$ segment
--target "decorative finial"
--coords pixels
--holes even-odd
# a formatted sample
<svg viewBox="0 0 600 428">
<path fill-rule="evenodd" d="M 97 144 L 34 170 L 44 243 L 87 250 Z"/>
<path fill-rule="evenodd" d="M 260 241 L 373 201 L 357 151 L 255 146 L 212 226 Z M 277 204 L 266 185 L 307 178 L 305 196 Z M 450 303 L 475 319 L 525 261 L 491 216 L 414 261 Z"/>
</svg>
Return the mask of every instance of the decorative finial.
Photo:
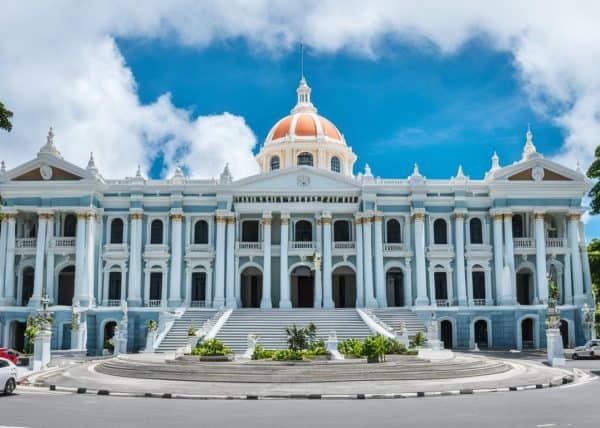
<svg viewBox="0 0 600 428">
<path fill-rule="evenodd" d="M 177 161 L 176 164 L 174 171 L 174 177 L 182 178 L 183 176 L 183 174 L 181 166 L 179 161 Z"/>
<path fill-rule="evenodd" d="M 459 164 L 458 170 L 456 176 L 451 179 L 452 182 L 455 183 L 464 183 L 468 181 L 468 177 L 464 175 L 462 165 Z"/>
<path fill-rule="evenodd" d="M 304 80 L 304 45 L 302 40 L 300 44 L 301 52 L 301 80 Z"/>
<path fill-rule="evenodd" d="M 228 166 L 228 163 L 226 163 L 224 168 L 220 176 L 220 183 L 223 184 L 228 184 L 232 182 L 233 178 Z"/>
<path fill-rule="evenodd" d="M 47 154 L 52 155 L 57 157 L 61 157 L 60 153 L 57 149 L 54 144 L 54 136 L 53 129 L 54 128 L 50 127 L 47 135 L 47 139 L 46 143 L 40 150 L 38 154 Z"/>
<path fill-rule="evenodd" d="M 365 165 L 364 176 L 368 177 L 372 177 L 372 171 L 368 163 L 366 164 Z"/>
<path fill-rule="evenodd" d="M 138 164 L 135 176 L 137 178 L 142 178 L 141 170 L 141 166 L 142 165 Z"/>
<path fill-rule="evenodd" d="M 297 102 L 296 106 L 292 109 L 292 113 L 303 112 L 311 112 L 316 113 L 317 109 L 313 105 L 310 98 L 311 93 L 311 89 L 308 85 L 303 75 L 299 83 L 297 90 Z"/>
<path fill-rule="evenodd" d="M 90 152 L 90 157 L 87 166 L 87 170 L 91 172 L 92 174 L 96 175 L 98 172 L 98 170 L 95 164 L 93 153 L 94 152 Z"/>
<path fill-rule="evenodd" d="M 412 176 L 419 177 L 421 176 L 418 165 L 417 163 L 414 163 Z"/>
<path fill-rule="evenodd" d="M 576 161 L 576 166 L 575 171 L 579 173 L 583 173 L 581 167 L 579 160 Z"/>
<path fill-rule="evenodd" d="M 4 160 L 2 160 L 0 164 L 0 173 L 6 173 L 6 165 Z"/>
<path fill-rule="evenodd" d="M 47 136 L 47 145 L 52 146 L 53 144 L 54 135 L 52 126 L 50 126 Z"/>
<path fill-rule="evenodd" d="M 526 142 L 522 154 L 523 160 L 527 160 L 534 157 L 540 157 L 537 153 L 535 145 L 533 143 L 533 135 L 531 130 L 530 125 L 528 125 L 528 129 L 526 133 Z"/>
<path fill-rule="evenodd" d="M 489 170 L 495 170 L 500 169 L 499 158 L 496 152 L 495 150 L 491 159 L 492 160 L 491 169 Z"/>
<path fill-rule="evenodd" d="M 463 169 L 461 164 L 459 164 L 459 165 L 456 178 L 460 178 L 464 177 Z"/>
</svg>

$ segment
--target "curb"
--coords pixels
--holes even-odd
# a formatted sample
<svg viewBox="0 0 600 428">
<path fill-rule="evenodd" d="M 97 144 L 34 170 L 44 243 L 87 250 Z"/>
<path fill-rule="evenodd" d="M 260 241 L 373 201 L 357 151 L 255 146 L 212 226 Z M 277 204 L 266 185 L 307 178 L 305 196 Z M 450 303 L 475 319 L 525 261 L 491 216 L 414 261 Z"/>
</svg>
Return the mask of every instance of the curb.
<svg viewBox="0 0 600 428">
<path fill-rule="evenodd" d="M 430 392 L 423 392 L 368 394 L 278 394 L 258 395 L 254 394 L 242 395 L 206 395 L 165 393 L 132 393 L 111 391 L 106 389 L 94 390 L 83 387 L 62 387 L 55 385 L 48 385 L 50 391 L 103 396 L 111 396 L 135 398 L 187 399 L 198 400 L 270 400 L 283 399 L 306 400 L 353 400 L 376 399 L 396 399 L 450 396 L 470 395 L 494 392 L 506 392 L 544 389 L 569 384 L 574 381 L 574 376 L 568 375 L 560 378 L 556 378 L 547 383 L 484 389 L 472 389 L 468 388 L 457 390 Z"/>
</svg>

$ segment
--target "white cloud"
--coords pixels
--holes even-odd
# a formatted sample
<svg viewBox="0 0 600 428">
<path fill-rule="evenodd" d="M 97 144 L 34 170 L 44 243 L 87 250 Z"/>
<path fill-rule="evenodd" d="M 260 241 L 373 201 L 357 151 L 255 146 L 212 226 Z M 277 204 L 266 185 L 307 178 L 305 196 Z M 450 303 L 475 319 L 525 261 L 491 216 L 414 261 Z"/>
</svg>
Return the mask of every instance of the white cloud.
<svg viewBox="0 0 600 428">
<path fill-rule="evenodd" d="M 393 39 L 417 45 L 436 54 L 451 54 L 473 37 L 485 37 L 492 48 L 511 53 L 522 83 L 533 106 L 565 129 L 566 138 L 556 158 L 572 167 L 578 158 L 585 167 L 591 160 L 600 130 L 600 74 L 597 69 L 600 57 L 600 2 L 527 1 L 516 0 L 503 2 L 455 1 L 316 1 L 299 2 L 255 0 L 203 1 L 192 0 L 172 1 L 93 1 L 83 2 L 69 1 L 37 2 L 33 5 L 17 0 L 4 1 L 0 25 L 0 97 L 16 112 L 14 133 L 0 135 L 4 147 L 3 156 L 13 165 L 28 158 L 42 143 L 47 126 L 51 123 L 56 126 L 57 142 L 67 158 L 84 165 L 89 151 L 93 149 L 102 172 L 115 176 L 131 175 L 136 163 L 149 164 L 149 160 L 162 146 L 169 162 L 188 145 L 188 154 L 185 160 L 194 175 L 213 176 L 219 172 L 224 161 L 229 160 L 234 174 L 239 177 L 257 170 L 250 151 L 256 139 L 241 118 L 228 114 L 197 118 L 173 104 L 167 93 L 152 104 L 142 105 L 137 95 L 135 80 L 115 45 L 115 37 L 168 38 L 187 45 L 203 47 L 217 41 L 245 37 L 253 48 L 270 55 L 278 55 L 294 47 L 301 37 L 314 49 L 326 53 L 344 51 L 375 58 L 387 54 L 386 40 Z M 122 159 L 125 148 L 128 159 Z"/>
</svg>

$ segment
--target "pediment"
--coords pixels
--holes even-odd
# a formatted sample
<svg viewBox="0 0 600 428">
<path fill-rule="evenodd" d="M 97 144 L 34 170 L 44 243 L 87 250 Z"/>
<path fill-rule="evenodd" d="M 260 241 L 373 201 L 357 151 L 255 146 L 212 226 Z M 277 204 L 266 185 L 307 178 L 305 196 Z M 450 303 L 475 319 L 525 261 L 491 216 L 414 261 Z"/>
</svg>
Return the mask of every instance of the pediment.
<svg viewBox="0 0 600 428">
<path fill-rule="evenodd" d="M 37 158 L 6 172 L 1 181 L 25 182 L 68 181 L 77 181 L 93 179 L 93 175 L 88 171 L 70 163 L 61 158 L 53 156 L 39 155 Z"/>
<path fill-rule="evenodd" d="M 360 187 L 359 183 L 352 178 L 346 177 L 339 174 L 310 167 L 297 167 L 255 175 L 235 182 L 234 185 L 237 193 L 262 192 L 268 193 L 289 192 L 340 192 L 357 191 Z"/>
<path fill-rule="evenodd" d="M 570 181 L 585 182 L 586 178 L 583 174 L 559 164 L 543 158 L 538 158 L 530 160 L 519 162 L 496 171 L 490 179 L 495 180 L 522 181 L 529 182 L 545 182 Z"/>
</svg>

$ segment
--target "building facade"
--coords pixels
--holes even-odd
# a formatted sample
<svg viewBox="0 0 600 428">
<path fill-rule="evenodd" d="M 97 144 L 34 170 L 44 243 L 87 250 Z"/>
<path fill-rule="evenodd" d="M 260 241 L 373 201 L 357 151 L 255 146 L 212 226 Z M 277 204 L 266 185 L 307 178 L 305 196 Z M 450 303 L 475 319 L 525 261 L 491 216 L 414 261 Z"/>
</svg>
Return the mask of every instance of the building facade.
<svg viewBox="0 0 600 428">
<path fill-rule="evenodd" d="M 311 101 L 311 90 L 303 78 L 297 90 L 297 103 L 289 115 L 275 123 L 256 158 L 262 173 L 235 181 L 226 167 L 218 179 L 188 179 L 178 167 L 168 180 L 145 179 L 140 172 L 125 179 L 104 179 L 91 159 L 84 169 L 65 161 L 55 146 L 52 130 L 34 160 L 0 174 L 0 194 L 3 202 L 0 241 L 0 343 L 9 347 L 22 347 L 26 317 L 37 310 L 44 295 L 49 298 L 54 316 L 53 349 L 70 349 L 73 311 L 80 315 L 81 330 L 88 353 L 100 353 L 112 325 L 120 320 L 127 303 L 129 351 L 143 349 L 147 320 L 187 307 L 267 308 L 410 307 L 425 319 L 433 312 L 441 322 L 441 336 L 449 347 L 472 347 L 474 342 L 507 348 L 542 345 L 549 276 L 559 285 L 563 333 L 569 346 L 582 341 L 581 306 L 592 303 L 591 280 L 583 229 L 581 200 L 591 185 L 582 173 L 547 160 L 536 151 L 530 130 L 527 134 L 521 161 L 502 168 L 496 155 L 484 179 L 470 179 L 460 170 L 449 180 L 427 180 L 416 167 L 407 179 L 382 179 L 373 176 L 367 164 L 363 173 L 353 175 L 356 156 L 334 124 L 318 114 Z"/>
</svg>

